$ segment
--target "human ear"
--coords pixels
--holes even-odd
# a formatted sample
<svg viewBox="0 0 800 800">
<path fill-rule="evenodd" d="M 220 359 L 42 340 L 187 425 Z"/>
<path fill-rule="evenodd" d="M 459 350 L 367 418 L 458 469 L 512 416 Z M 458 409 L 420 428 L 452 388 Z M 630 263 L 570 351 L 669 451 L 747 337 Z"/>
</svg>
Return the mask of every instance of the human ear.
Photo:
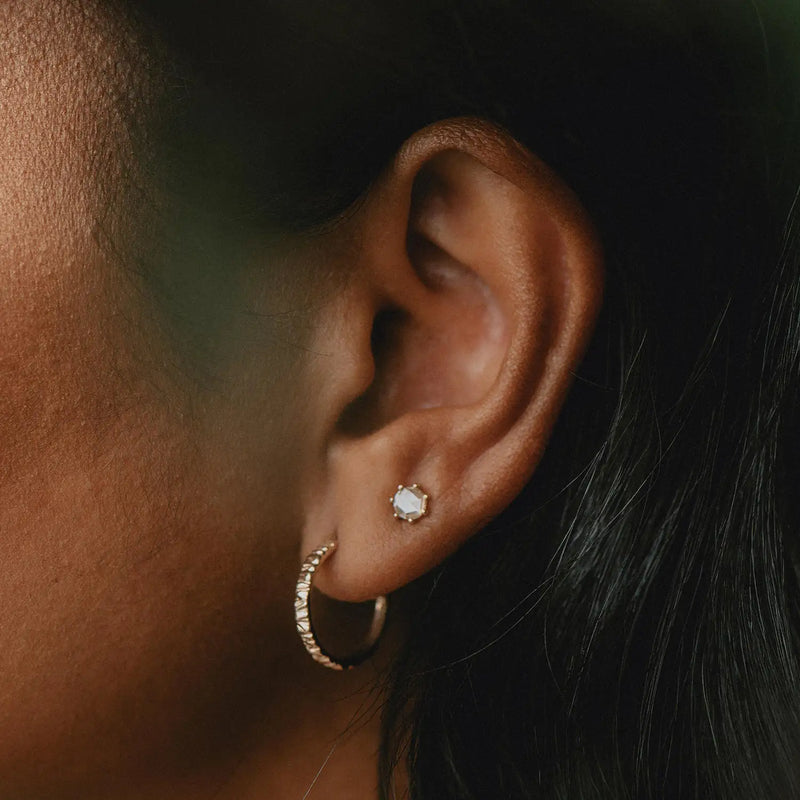
<svg viewBox="0 0 800 800">
<path fill-rule="evenodd" d="M 305 554 L 330 539 L 338 540 L 336 552 L 319 570 L 315 585 L 330 597 L 356 602 L 392 592 L 432 569 L 509 504 L 527 482 L 541 457 L 593 327 L 602 292 L 601 257 L 591 225 L 577 200 L 556 175 L 505 132 L 479 120 L 463 118 L 436 123 L 413 136 L 335 234 L 350 241 L 348 278 L 319 315 L 313 350 L 321 354 L 311 365 L 316 460 L 303 488 L 305 520 L 302 545 Z M 430 497 L 426 515 L 412 524 L 394 518 L 390 499 L 399 485 L 419 484 Z"/>
</svg>

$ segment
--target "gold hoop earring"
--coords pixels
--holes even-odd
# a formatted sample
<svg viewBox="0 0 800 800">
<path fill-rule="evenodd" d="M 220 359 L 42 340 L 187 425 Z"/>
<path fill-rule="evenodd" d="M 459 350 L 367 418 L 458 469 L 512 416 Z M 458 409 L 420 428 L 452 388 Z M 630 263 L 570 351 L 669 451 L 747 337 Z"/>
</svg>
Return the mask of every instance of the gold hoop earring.
<svg viewBox="0 0 800 800">
<path fill-rule="evenodd" d="M 298 632 L 307 651 L 315 661 L 331 669 L 342 671 L 353 667 L 362 662 L 371 655 L 375 648 L 385 625 L 388 604 L 386 596 L 379 596 L 375 601 L 373 616 L 366 644 L 364 648 L 350 658 L 341 660 L 336 659 L 323 649 L 317 638 L 311 618 L 310 599 L 313 577 L 319 566 L 333 553 L 337 546 L 334 540 L 315 550 L 306 558 L 301 567 L 296 585 L 295 618 Z"/>
</svg>

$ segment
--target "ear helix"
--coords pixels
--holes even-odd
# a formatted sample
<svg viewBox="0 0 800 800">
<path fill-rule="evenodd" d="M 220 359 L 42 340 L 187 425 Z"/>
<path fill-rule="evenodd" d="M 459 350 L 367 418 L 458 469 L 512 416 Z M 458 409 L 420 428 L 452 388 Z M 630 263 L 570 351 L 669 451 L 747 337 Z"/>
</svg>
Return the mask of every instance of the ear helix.
<svg viewBox="0 0 800 800">
<path fill-rule="evenodd" d="M 297 629 L 304 646 L 313 659 L 324 666 L 339 671 L 350 669 L 366 660 L 376 649 L 386 621 L 388 605 L 387 598 L 382 595 L 375 599 L 372 620 L 364 647 L 346 659 L 338 659 L 325 650 L 319 641 L 311 618 L 310 597 L 314 576 L 319 567 L 336 551 L 337 543 L 334 539 L 308 554 L 301 567 L 296 585 L 295 608 L 295 617 Z M 397 490 L 390 499 L 395 519 L 412 523 L 428 513 L 429 497 L 416 482 L 410 486 L 398 485 Z"/>
</svg>

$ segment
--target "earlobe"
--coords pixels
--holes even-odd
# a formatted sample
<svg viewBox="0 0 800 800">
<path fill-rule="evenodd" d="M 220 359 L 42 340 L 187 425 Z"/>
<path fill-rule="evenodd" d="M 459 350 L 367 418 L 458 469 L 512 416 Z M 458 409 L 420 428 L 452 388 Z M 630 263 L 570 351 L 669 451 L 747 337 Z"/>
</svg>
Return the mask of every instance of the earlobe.
<svg viewBox="0 0 800 800">
<path fill-rule="evenodd" d="M 601 298 L 601 263 L 593 230 L 579 204 L 559 179 L 503 131 L 475 120 L 463 119 L 437 124 L 413 136 L 340 233 L 359 242 L 349 284 L 332 298 L 317 331 L 332 359 L 314 378 L 319 386 L 319 462 L 309 479 L 303 547 L 307 553 L 334 536 L 338 550 L 317 576 L 317 587 L 339 600 L 359 601 L 390 593 L 433 568 L 501 510 L 518 494 L 538 463 L 588 339 Z M 424 515 L 411 525 L 389 502 L 399 486 L 416 484 L 429 496 Z"/>
</svg>

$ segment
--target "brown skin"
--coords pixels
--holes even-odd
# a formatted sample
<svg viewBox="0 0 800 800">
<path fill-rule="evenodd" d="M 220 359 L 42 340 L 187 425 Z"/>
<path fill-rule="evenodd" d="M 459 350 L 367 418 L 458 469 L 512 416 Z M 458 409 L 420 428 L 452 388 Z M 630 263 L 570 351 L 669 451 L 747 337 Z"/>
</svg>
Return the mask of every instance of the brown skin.
<svg viewBox="0 0 800 800">
<path fill-rule="evenodd" d="M 401 588 L 432 567 L 508 503 L 535 467 L 586 342 L 600 297 L 599 259 L 590 226 L 573 198 L 544 167 L 500 133 L 469 119 L 429 129 L 412 140 L 348 223 L 314 240 L 223 242 L 217 255 L 236 251 L 236 263 L 226 263 L 226 294 L 178 282 L 168 303 L 119 254 L 147 246 L 169 202 L 152 183 L 147 204 L 130 187 L 147 184 L 148 130 L 160 96 L 159 64 L 111 5 L 18 0 L 0 5 L 0 322 L 0 764 L 0 797 L 158 800 L 303 797 L 325 763 L 311 796 L 340 800 L 375 796 L 379 696 L 372 684 L 393 649 L 386 644 L 375 662 L 345 675 L 325 672 L 304 655 L 292 626 L 293 585 L 302 553 L 338 534 L 341 547 L 319 581 L 332 596 L 356 601 Z M 398 481 L 419 481 L 433 496 L 431 516 L 410 529 L 392 521 L 387 498 Z M 383 352 L 373 358 L 369 340 L 376 316 L 388 303 L 404 308 Z M 422 242 L 407 251 L 409 230 Z M 425 189 L 411 205 L 412 185 Z"/>
<path fill-rule="evenodd" d="M 292 630 L 291 599 L 301 509 L 290 498 L 304 459 L 297 447 L 303 417 L 284 414 L 286 400 L 299 393 L 297 352 L 236 347 L 255 338 L 245 323 L 230 324 L 215 343 L 227 353 L 213 363 L 219 384 L 209 391 L 191 380 L 157 318 L 160 311 L 106 245 L 131 207 L 121 175 L 135 167 L 129 124 L 134 116 L 145 120 L 154 88 L 134 63 L 130 31 L 103 9 L 89 7 L 85 15 L 73 4 L 18 2 L 0 8 L 3 49 L 0 78 L 4 109 L 0 124 L 0 314 L 3 330 L 0 348 L 0 561 L 4 566 L 0 597 L 0 796 L 123 796 L 124 787 L 137 787 L 130 796 L 146 797 L 145 784 L 189 778 L 193 798 L 222 778 L 255 726 L 270 718 L 293 718 L 298 697 L 287 693 L 274 673 L 307 671 Z M 267 262 L 248 274 L 247 309 L 234 308 L 233 318 L 251 310 L 268 311 L 273 301 Z M 309 742 L 309 757 L 296 759 L 298 787 L 310 783 L 337 730 L 301 736 Z M 330 723 L 343 727 L 350 714 L 337 710 Z M 96 78 L 112 65 L 114 71 L 106 84 Z M 280 300 L 292 309 L 292 295 Z"/>
</svg>

